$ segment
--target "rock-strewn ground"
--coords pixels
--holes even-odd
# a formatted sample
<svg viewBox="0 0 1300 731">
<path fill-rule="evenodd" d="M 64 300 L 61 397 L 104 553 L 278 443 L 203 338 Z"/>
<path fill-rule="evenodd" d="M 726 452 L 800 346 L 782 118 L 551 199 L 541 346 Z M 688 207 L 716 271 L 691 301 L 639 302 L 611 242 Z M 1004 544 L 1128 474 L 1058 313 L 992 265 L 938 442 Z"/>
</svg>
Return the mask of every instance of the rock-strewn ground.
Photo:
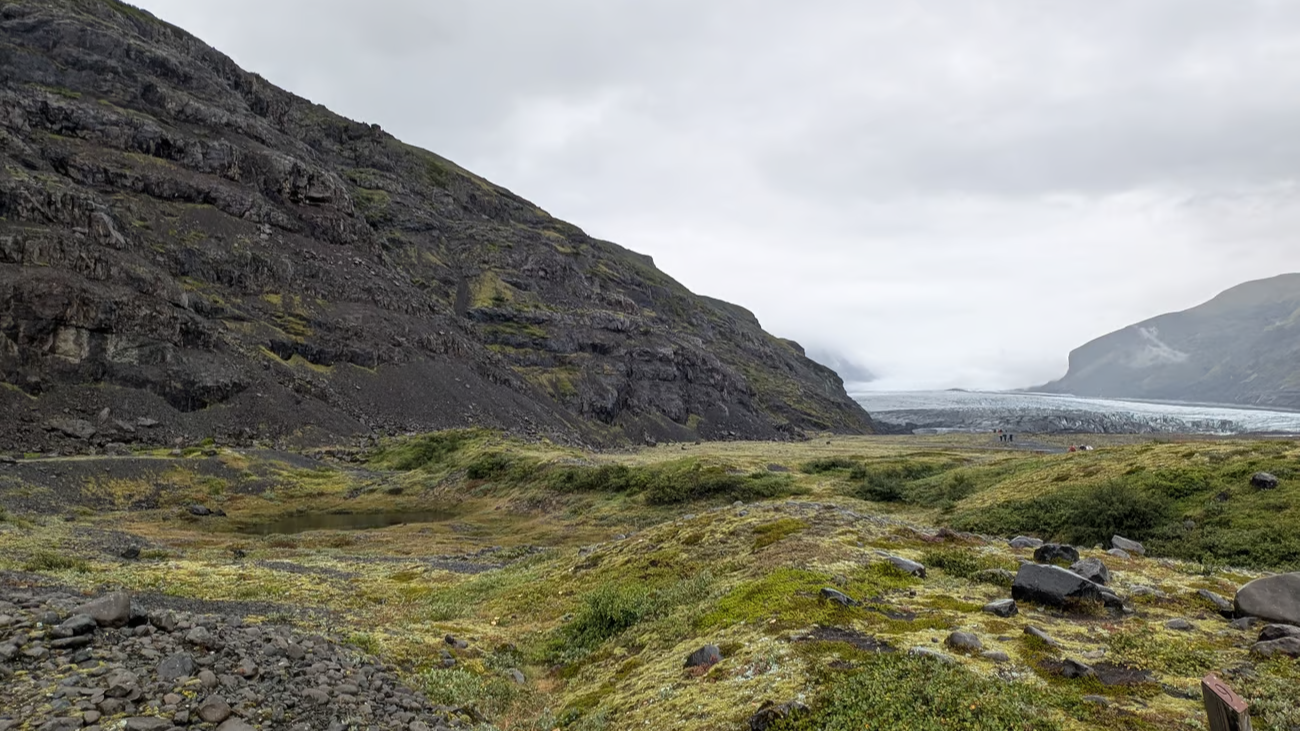
<svg viewBox="0 0 1300 731">
<path fill-rule="evenodd" d="M 13 575 L 0 580 L 0 729 L 39 729 L 43 731 L 118 729 L 153 731 L 190 728 L 247 731 L 257 728 L 303 731 L 352 728 L 420 731 L 463 727 L 470 719 L 456 709 L 432 706 L 427 699 L 399 682 L 394 669 L 328 639 L 281 625 L 247 623 L 237 616 L 193 614 L 155 607 L 125 595 L 106 595 L 97 601 L 63 590 L 20 585 Z"/>
</svg>

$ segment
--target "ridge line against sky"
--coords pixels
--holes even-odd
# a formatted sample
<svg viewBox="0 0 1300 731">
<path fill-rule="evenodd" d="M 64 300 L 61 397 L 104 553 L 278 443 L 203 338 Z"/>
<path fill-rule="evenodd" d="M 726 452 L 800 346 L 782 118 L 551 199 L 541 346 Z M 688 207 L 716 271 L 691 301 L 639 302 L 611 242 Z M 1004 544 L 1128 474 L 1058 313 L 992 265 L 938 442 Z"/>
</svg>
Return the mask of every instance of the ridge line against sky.
<svg viewBox="0 0 1300 731">
<path fill-rule="evenodd" d="M 202 38 L 275 84 L 454 160 L 595 234 L 652 256 L 662 269 L 696 291 L 753 309 L 767 330 L 876 372 L 879 388 L 1011 388 L 1046 382 L 1064 374 L 1069 350 L 1119 327 L 1202 303 L 1229 286 L 1300 269 L 1296 172 L 1300 167 L 1300 4 L 1271 0 L 1151 0 L 1140 4 L 1044 3 L 1027 0 L 892 2 L 868 1 L 682 0 L 373 0 L 365 5 L 335 0 L 139 0 L 138 5 Z"/>
</svg>

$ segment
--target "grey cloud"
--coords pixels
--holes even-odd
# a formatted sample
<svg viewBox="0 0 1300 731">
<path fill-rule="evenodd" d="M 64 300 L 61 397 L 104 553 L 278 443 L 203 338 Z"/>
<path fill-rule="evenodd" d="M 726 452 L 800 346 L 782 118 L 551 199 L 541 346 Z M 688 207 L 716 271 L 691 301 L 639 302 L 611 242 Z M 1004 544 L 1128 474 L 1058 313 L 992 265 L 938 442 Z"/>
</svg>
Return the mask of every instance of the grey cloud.
<svg viewBox="0 0 1300 731">
<path fill-rule="evenodd" d="M 274 82 L 462 163 L 594 233 L 654 256 L 661 267 L 697 291 L 735 301 L 755 311 L 769 329 L 871 369 L 883 385 L 1015 387 L 1060 376 L 1069 349 L 1111 329 L 1197 303 L 1240 281 L 1300 269 L 1300 205 L 1295 183 L 1300 164 L 1300 4 L 1269 0 L 1144 0 L 1128 3 L 932 0 L 911 3 L 841 0 L 655 0 L 374 0 L 140 0 L 146 8 L 200 36 Z"/>
</svg>

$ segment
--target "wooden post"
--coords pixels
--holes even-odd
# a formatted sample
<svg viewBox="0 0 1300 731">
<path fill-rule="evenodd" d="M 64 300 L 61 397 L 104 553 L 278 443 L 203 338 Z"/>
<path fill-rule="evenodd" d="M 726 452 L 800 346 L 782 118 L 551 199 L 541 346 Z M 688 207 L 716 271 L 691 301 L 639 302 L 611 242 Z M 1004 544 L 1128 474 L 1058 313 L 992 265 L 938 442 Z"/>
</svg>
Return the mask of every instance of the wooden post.
<svg viewBox="0 0 1300 731">
<path fill-rule="evenodd" d="M 1202 680 L 1202 691 L 1204 704 L 1208 717 L 1210 731 L 1253 731 L 1249 714 L 1249 704 L 1234 692 L 1216 675 L 1211 673 Z"/>
</svg>

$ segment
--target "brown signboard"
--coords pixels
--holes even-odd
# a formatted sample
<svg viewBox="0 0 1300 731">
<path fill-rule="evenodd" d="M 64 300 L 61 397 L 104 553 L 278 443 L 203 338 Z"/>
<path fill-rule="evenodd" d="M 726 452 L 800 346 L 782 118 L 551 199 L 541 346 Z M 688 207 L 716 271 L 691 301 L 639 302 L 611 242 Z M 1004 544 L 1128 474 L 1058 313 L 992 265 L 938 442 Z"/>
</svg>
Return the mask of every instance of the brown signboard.
<svg viewBox="0 0 1300 731">
<path fill-rule="evenodd" d="M 1253 731 L 1249 714 L 1249 704 L 1224 683 L 1217 675 L 1211 673 L 1202 680 L 1202 691 L 1205 708 L 1208 716 L 1210 731 Z"/>
</svg>

